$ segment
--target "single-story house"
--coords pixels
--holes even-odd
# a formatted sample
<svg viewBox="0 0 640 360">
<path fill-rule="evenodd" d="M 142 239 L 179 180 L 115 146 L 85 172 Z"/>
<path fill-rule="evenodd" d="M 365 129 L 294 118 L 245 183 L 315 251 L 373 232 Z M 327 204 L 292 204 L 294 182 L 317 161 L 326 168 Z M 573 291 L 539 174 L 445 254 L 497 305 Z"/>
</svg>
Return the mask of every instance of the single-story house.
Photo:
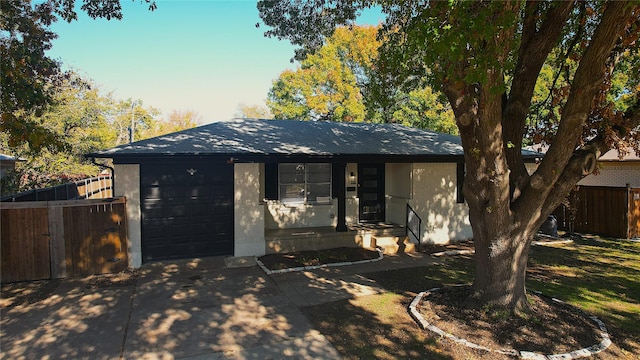
<svg viewBox="0 0 640 360">
<path fill-rule="evenodd" d="M 10 172 L 14 171 L 16 166 L 16 162 L 20 161 L 24 161 L 23 159 L 19 159 L 9 155 L 4 154 L 0 154 L 0 179 L 9 174 Z"/>
<path fill-rule="evenodd" d="M 129 251 L 130 267 L 138 267 L 144 262 L 166 259 L 208 256 L 258 256 L 273 252 L 339 246 L 344 244 L 371 246 L 370 239 L 359 237 L 353 226 L 376 224 L 406 230 L 407 222 L 415 234 L 411 239 L 426 243 L 444 243 L 472 238 L 467 207 L 461 193 L 464 171 L 463 152 L 459 137 L 392 124 L 318 122 L 308 121 L 235 119 L 206 125 L 93 153 L 89 157 L 114 159 L 114 195 L 127 197 Z"/>
</svg>

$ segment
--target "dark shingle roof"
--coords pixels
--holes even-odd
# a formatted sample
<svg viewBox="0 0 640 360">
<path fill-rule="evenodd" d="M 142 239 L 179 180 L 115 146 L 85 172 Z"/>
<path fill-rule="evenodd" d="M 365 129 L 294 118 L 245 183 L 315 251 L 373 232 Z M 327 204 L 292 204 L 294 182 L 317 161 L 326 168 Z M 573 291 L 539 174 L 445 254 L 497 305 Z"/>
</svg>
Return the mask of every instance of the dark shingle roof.
<svg viewBox="0 0 640 360">
<path fill-rule="evenodd" d="M 405 155 L 428 156 L 462 156 L 463 152 L 459 137 L 393 124 L 349 123 L 282 120 L 258 120 L 237 119 L 230 121 L 219 122 L 124 145 L 86 155 L 91 157 L 112 158 L 132 156 L 165 155 L 318 155 L 324 156 L 347 155 Z"/>
</svg>

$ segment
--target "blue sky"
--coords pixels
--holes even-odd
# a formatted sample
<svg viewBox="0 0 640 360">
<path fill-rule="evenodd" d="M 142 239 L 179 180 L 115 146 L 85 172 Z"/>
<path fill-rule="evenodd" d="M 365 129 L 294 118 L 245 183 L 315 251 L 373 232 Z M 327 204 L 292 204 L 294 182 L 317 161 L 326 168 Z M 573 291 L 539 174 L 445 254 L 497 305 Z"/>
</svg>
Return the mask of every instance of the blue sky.
<svg viewBox="0 0 640 360">
<path fill-rule="evenodd" d="M 296 67 L 290 63 L 295 48 L 288 42 L 264 37 L 265 27 L 256 28 L 255 24 L 260 22 L 255 1 L 218 1 L 214 0 L 184 1 L 157 0 L 158 8 L 152 12 L 139 1 L 122 0 L 124 20 L 94 20 L 79 11 L 79 20 L 71 23 L 60 21 L 52 25 L 52 30 L 59 35 L 48 55 L 62 61 L 63 67 L 76 70 L 83 76 L 94 80 L 103 92 L 113 92 L 115 97 L 122 99 L 130 98 L 142 100 L 145 107 L 154 107 L 166 114 L 173 110 L 192 110 L 201 115 L 204 123 L 231 119 L 240 103 L 263 105 L 272 82 L 284 69 Z M 360 22 L 377 24 L 381 17 L 379 12 L 367 11 Z"/>
</svg>

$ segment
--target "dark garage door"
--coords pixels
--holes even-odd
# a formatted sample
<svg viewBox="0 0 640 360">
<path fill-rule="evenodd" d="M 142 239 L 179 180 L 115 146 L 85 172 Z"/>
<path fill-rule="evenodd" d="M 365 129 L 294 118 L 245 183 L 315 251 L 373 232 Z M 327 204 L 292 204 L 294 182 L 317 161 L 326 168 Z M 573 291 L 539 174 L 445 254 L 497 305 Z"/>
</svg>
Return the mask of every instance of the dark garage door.
<svg viewBox="0 0 640 360">
<path fill-rule="evenodd" d="M 223 255 L 233 255 L 233 165 L 225 164 L 213 164 L 205 162 L 186 162 L 181 164 L 141 165 L 142 254 L 144 262 L 159 260 L 188 258 Z"/>
</svg>

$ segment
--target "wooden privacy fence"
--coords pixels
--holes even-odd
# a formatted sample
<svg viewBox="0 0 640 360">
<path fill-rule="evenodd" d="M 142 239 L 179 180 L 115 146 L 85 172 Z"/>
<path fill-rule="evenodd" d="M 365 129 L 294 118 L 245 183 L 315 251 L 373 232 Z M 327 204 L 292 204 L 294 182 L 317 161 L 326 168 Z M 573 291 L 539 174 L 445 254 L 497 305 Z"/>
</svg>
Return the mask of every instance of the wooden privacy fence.
<svg viewBox="0 0 640 360">
<path fill-rule="evenodd" d="M 0 255 L 1 259 L 0 276 L 2 283 L 10 282 L 79 276 L 122 271 L 128 268 L 126 232 L 126 203 L 125 198 L 112 199 L 35 202 L 0 203 Z"/>
<path fill-rule="evenodd" d="M 640 237 L 640 188 L 625 188 L 580 186 L 569 195 L 569 203 L 558 208 L 554 213 L 558 220 L 558 225 L 561 229 L 583 233 L 589 233 L 618 238 L 635 238 Z"/>
</svg>

